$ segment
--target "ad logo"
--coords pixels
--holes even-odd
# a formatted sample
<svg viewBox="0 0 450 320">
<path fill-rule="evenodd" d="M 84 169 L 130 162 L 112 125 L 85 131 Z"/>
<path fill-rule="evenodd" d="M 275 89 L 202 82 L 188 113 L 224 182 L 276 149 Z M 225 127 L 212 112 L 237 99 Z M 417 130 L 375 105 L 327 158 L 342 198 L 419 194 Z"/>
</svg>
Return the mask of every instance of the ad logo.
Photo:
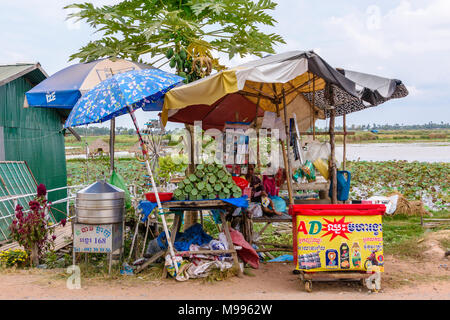
<svg viewBox="0 0 450 320">
<path fill-rule="evenodd" d="M 346 234 L 350 234 L 352 230 L 349 230 L 348 225 L 352 222 L 345 222 L 345 217 L 343 217 L 339 220 L 334 219 L 334 221 L 330 221 L 324 218 L 322 219 L 326 222 L 323 223 L 319 221 L 308 221 L 309 226 L 307 227 L 305 221 L 299 221 L 299 225 L 297 229 L 299 233 L 301 232 L 306 235 L 317 235 L 323 230 L 325 233 L 320 237 L 324 237 L 328 235 L 332 235 L 329 241 L 331 241 L 338 236 L 340 236 L 348 240 L 348 238 Z"/>
</svg>

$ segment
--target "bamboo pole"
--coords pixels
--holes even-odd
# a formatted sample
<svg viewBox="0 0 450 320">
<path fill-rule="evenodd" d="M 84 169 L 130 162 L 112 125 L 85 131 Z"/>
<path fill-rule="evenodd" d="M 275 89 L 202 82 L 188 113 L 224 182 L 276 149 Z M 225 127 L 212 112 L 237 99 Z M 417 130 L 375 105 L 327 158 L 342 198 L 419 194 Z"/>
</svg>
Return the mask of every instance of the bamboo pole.
<svg viewBox="0 0 450 320">
<path fill-rule="evenodd" d="M 291 176 L 289 176 L 288 172 L 289 166 L 287 156 L 287 152 L 284 143 L 282 139 L 279 139 L 280 145 L 281 143 L 283 157 L 285 169 L 287 174 L 287 182 L 289 199 L 289 203 L 293 205 L 293 194 L 291 180 Z M 276 100 L 272 102 L 275 104 L 276 108 L 277 117 L 280 117 L 279 102 L 280 101 Z M 272 84 L 272 87 L 276 95 L 276 89 L 275 84 Z M 287 136 L 287 131 L 286 133 L 286 138 Z M 285 126 L 285 130 L 286 132 L 286 128 Z"/>
<path fill-rule="evenodd" d="M 343 130 L 344 134 L 343 139 L 343 164 L 342 166 L 343 170 L 346 170 L 346 138 L 347 134 L 346 127 L 346 115 L 344 112 L 343 117 Z"/>
<path fill-rule="evenodd" d="M 337 171 L 336 167 L 335 148 L 335 136 L 334 132 L 335 128 L 335 111 L 334 106 L 331 110 L 330 121 L 330 134 L 331 156 L 331 163 L 330 167 L 331 171 L 332 187 L 332 203 L 335 204 L 337 203 Z"/>
<path fill-rule="evenodd" d="M 325 87 L 325 97 L 327 102 L 329 106 L 330 114 L 330 122 L 329 126 L 330 140 L 331 152 L 330 169 L 330 177 L 332 186 L 331 195 L 331 202 L 336 205 L 337 201 L 337 170 L 336 166 L 335 143 L 335 111 L 334 104 L 333 87 L 328 82 Z"/>
<path fill-rule="evenodd" d="M 287 177 L 289 196 L 289 200 L 290 206 L 294 204 L 293 200 L 292 189 L 291 179 L 292 175 L 291 164 L 288 149 L 289 151 L 289 131 L 288 127 L 287 110 L 286 102 L 285 97 L 285 92 L 283 87 L 282 91 L 283 105 L 284 110 L 285 130 L 285 136 L 286 134 L 285 141 L 286 146 L 287 152 L 286 150 L 287 156 Z"/>
<path fill-rule="evenodd" d="M 315 126 L 315 81 L 313 77 L 313 84 L 312 82 L 313 87 L 312 98 L 312 106 L 313 124 L 313 140 L 315 140 L 316 133 Z"/>
</svg>

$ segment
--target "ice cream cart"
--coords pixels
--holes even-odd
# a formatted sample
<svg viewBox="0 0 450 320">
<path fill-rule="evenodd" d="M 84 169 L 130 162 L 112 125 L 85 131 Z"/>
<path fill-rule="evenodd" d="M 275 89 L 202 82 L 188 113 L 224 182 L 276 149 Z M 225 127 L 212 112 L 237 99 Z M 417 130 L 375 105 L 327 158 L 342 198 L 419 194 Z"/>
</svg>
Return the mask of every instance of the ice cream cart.
<svg viewBox="0 0 450 320">
<path fill-rule="evenodd" d="M 299 204 L 290 206 L 289 212 L 293 220 L 293 255 L 296 268 L 294 272 L 299 273 L 307 291 L 312 292 L 312 281 L 324 281 L 347 280 L 365 281 L 366 285 L 370 288 L 367 279 L 374 276 L 379 290 L 379 273 L 384 271 L 383 241 L 382 232 L 382 217 L 385 211 L 385 206 L 381 204 L 348 204 L 304 205 Z"/>
</svg>

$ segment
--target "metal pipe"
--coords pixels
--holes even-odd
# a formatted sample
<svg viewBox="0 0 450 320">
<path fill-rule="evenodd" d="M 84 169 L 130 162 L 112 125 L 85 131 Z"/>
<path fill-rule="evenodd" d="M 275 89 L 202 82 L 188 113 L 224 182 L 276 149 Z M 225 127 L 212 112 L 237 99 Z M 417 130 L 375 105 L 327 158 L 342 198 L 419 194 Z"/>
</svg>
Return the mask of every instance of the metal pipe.
<svg viewBox="0 0 450 320">
<path fill-rule="evenodd" d="M 131 117 L 133 121 L 141 146 L 144 158 L 145 158 L 145 163 L 151 182 L 157 203 L 158 208 L 160 213 L 163 224 L 164 232 L 165 232 L 170 254 L 172 259 L 172 264 L 173 264 L 177 274 L 178 274 L 178 266 L 175 260 L 175 255 L 173 246 L 170 238 L 166 220 L 159 196 L 150 165 L 148 158 L 147 151 L 145 147 L 145 144 L 140 133 L 138 125 L 132 109 L 132 108 L 128 106 L 128 110 Z"/>
</svg>

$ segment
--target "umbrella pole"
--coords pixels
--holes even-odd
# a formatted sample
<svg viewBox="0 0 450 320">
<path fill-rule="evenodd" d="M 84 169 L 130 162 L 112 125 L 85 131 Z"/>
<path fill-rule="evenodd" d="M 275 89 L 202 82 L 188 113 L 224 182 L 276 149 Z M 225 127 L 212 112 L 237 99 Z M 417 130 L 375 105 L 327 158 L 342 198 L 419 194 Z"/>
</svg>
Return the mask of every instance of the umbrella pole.
<svg viewBox="0 0 450 320">
<path fill-rule="evenodd" d="M 114 170 L 114 152 L 115 134 L 115 118 L 112 118 L 110 121 L 110 137 L 109 141 L 110 157 L 110 173 L 111 175 Z"/>
<path fill-rule="evenodd" d="M 145 158 L 146 167 L 151 180 L 151 182 L 157 203 L 158 208 L 162 219 L 164 231 L 166 236 L 167 241 L 169 250 L 172 260 L 174 266 L 177 274 L 178 274 L 178 266 L 175 261 L 175 255 L 168 229 L 167 224 L 159 196 L 150 165 L 147 155 L 147 150 L 146 150 L 144 142 L 140 133 L 138 125 L 132 109 L 128 106 L 128 110 L 133 121 L 139 140 L 143 154 Z"/>
</svg>

